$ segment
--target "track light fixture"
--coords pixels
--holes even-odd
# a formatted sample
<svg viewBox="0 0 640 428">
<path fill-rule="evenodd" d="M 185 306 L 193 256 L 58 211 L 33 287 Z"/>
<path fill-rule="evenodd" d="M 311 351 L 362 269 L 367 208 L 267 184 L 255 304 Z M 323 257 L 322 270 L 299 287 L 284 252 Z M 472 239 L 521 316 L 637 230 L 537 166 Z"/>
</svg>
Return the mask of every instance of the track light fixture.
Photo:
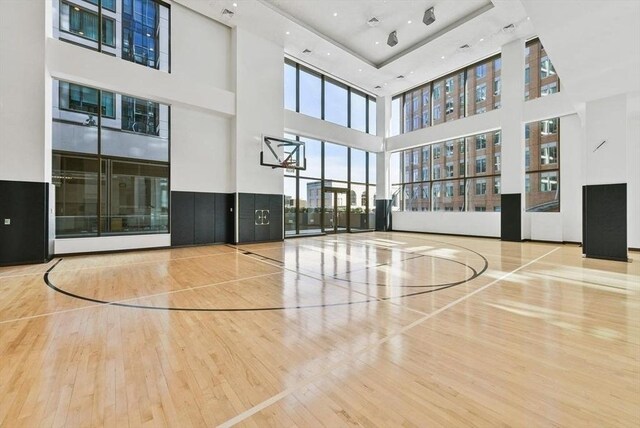
<svg viewBox="0 0 640 428">
<path fill-rule="evenodd" d="M 435 22 L 435 16 L 434 7 L 431 7 L 425 11 L 423 18 L 423 22 L 425 25 L 429 25 Z"/>
<path fill-rule="evenodd" d="M 391 32 L 388 37 L 387 44 L 391 47 L 395 46 L 398 42 L 397 33 L 395 30 Z"/>
</svg>

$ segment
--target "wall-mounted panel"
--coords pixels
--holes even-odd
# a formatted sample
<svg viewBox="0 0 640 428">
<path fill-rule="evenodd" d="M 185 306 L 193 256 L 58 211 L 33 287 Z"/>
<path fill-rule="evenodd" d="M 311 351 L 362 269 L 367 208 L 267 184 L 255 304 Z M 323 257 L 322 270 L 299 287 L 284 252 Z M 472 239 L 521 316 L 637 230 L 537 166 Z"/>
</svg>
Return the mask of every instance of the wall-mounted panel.
<svg viewBox="0 0 640 428">
<path fill-rule="evenodd" d="M 521 199 L 522 195 L 519 193 L 515 193 L 511 194 L 501 194 L 501 240 L 506 241 L 513 241 L 518 242 L 522 240 L 522 210 Z"/>
<path fill-rule="evenodd" d="M 194 211 L 194 202 L 195 196 L 193 192 L 171 192 L 171 246 L 190 245 L 194 244 L 194 226 L 195 222 Z"/>
<path fill-rule="evenodd" d="M 583 187 L 583 254 L 589 257 L 623 261 L 627 261 L 627 183 L 622 184 L 590 185 Z"/>
<path fill-rule="evenodd" d="M 238 235 L 240 243 L 272 241 L 278 241 L 283 239 L 283 195 L 273 194 L 258 194 L 238 193 Z"/>
<path fill-rule="evenodd" d="M 46 262 L 48 258 L 48 184 L 37 182 L 7 181 L 0 181 L 0 265 Z"/>
</svg>

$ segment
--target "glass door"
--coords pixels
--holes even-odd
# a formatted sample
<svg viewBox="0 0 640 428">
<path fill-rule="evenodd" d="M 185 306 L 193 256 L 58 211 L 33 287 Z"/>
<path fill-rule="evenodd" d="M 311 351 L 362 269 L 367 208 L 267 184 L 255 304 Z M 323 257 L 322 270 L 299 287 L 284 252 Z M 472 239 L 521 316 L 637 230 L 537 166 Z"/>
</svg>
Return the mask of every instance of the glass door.
<svg viewBox="0 0 640 428">
<path fill-rule="evenodd" d="M 324 202 L 323 219 L 323 228 L 325 233 L 335 233 L 346 232 L 348 229 L 348 206 L 347 189 L 335 188 L 325 188 L 323 195 Z"/>
</svg>

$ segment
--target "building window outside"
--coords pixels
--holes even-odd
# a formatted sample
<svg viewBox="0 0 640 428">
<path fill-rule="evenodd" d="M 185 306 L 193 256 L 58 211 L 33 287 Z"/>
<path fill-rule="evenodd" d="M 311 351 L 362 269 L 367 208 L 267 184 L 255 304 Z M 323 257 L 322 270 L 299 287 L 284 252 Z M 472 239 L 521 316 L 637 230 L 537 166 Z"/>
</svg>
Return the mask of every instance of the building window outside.
<svg viewBox="0 0 640 428">
<path fill-rule="evenodd" d="M 486 134 L 480 134 L 475 137 L 476 145 L 476 150 L 486 149 L 487 145 L 486 144 Z"/>
<path fill-rule="evenodd" d="M 79 112 L 83 112 L 95 115 L 98 115 L 98 90 L 93 88 L 87 87 L 66 82 L 60 82 L 59 87 L 59 107 L 62 109 Z M 115 118 L 114 99 L 114 94 L 110 92 L 102 91 L 102 117 Z"/>
<path fill-rule="evenodd" d="M 81 37 L 96 42 L 98 41 L 98 14 L 73 4 L 65 2 L 60 2 L 60 14 L 59 18 L 61 30 Z M 115 47 L 115 20 L 107 17 L 102 17 L 102 43 L 111 47 Z"/>
<path fill-rule="evenodd" d="M 526 198 L 526 210 L 532 212 L 560 212 L 560 189 L 559 185 L 560 169 L 560 135 L 559 118 L 553 118 L 530 123 L 525 126 L 529 129 L 529 138 L 525 138 L 525 176 Z"/>
<path fill-rule="evenodd" d="M 487 90 L 486 83 L 484 83 L 476 87 L 476 102 L 481 102 L 486 100 L 487 96 Z"/>
</svg>

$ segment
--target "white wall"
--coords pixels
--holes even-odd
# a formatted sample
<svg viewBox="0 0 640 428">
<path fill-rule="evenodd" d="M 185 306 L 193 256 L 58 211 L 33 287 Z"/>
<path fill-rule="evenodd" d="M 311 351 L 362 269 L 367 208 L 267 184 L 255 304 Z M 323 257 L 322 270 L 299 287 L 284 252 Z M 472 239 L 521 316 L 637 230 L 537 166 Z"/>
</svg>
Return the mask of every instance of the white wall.
<svg viewBox="0 0 640 428">
<path fill-rule="evenodd" d="M 283 71 L 284 52 L 283 47 L 257 36 L 246 30 L 235 27 L 232 44 L 234 53 L 236 104 L 236 115 L 234 122 L 233 138 L 235 166 L 235 187 L 237 192 L 271 194 L 283 194 L 283 170 L 261 166 L 259 162 L 260 151 L 262 146 L 262 135 L 282 136 L 284 127 L 284 80 Z"/>
<path fill-rule="evenodd" d="M 488 212 L 481 213 L 473 212 L 393 212 L 392 225 L 393 230 L 402 231 L 411 231 L 479 236 L 492 237 L 500 237 L 500 213 Z"/>
<path fill-rule="evenodd" d="M 233 180 L 231 137 L 231 119 L 223 116 L 182 106 L 173 106 L 171 113 L 171 189 L 175 191 L 185 191 L 230 193 L 235 191 Z"/>
<path fill-rule="evenodd" d="M 45 105 L 49 85 L 45 78 L 45 67 L 44 58 L 45 46 L 46 10 L 45 1 L 4 0 L 0 4 L 0 180 L 47 182 L 51 179 L 46 173 L 50 168 L 50 139 L 48 147 L 45 141 L 45 128 L 51 125 L 46 119 L 46 109 L 51 107 Z M 32 23 L 26 31 L 24 23 Z"/>
</svg>

